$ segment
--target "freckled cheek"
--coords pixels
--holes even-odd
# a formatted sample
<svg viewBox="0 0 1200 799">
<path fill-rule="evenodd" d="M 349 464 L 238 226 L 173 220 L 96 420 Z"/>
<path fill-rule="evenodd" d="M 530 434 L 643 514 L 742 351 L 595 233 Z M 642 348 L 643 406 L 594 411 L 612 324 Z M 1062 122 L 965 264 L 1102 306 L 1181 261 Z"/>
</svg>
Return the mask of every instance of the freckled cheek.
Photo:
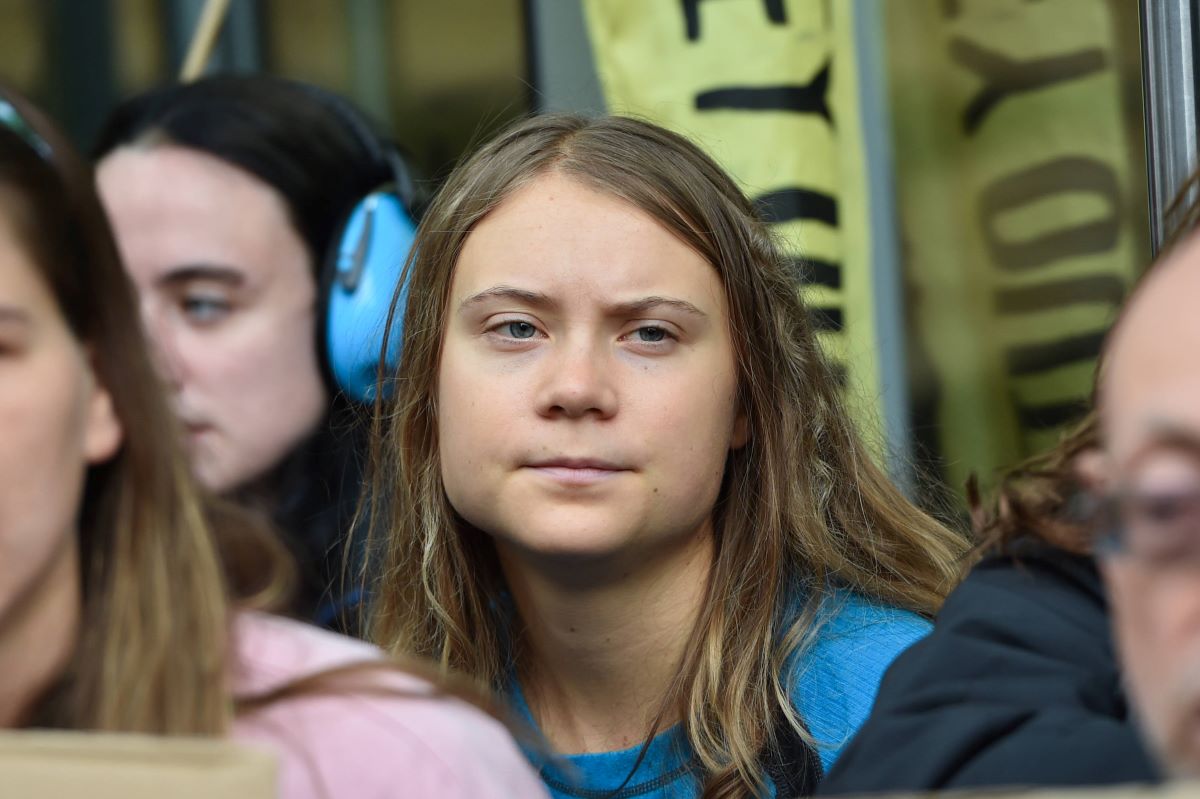
<svg viewBox="0 0 1200 799">
<path fill-rule="evenodd" d="M 505 397 L 497 394 L 487 386 L 483 386 L 462 371 L 443 369 L 439 376 L 438 407 L 438 433 L 444 476 L 448 479 L 467 479 L 472 475 L 478 475 L 504 455 L 507 448 L 505 432 L 508 428 L 508 413 L 511 409 Z"/>
<path fill-rule="evenodd" d="M 717 390 L 711 385 L 684 385 L 676 387 L 650 386 L 627 395 L 633 401 L 626 404 L 626 409 L 637 413 L 641 420 L 640 425 L 671 448 L 684 447 L 697 454 L 715 447 L 723 450 L 727 448 L 734 416 L 733 392 Z"/>
<path fill-rule="evenodd" d="M 659 494 L 685 494 L 690 502 L 705 501 L 719 489 L 729 449 L 730 412 L 721 402 L 657 403 L 644 409 L 646 414 L 639 426 L 647 452 L 652 452 L 664 488 Z M 672 396 L 684 398 L 688 394 L 678 394 Z"/>
</svg>

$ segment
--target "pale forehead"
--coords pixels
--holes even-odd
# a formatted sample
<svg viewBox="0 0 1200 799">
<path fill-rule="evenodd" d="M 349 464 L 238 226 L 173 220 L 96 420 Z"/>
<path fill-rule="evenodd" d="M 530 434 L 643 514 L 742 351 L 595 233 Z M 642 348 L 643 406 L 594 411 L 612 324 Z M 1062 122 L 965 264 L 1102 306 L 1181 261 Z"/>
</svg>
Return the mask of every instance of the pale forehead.
<svg viewBox="0 0 1200 799">
<path fill-rule="evenodd" d="M 1156 267 L 1133 297 L 1109 341 L 1101 384 L 1101 409 L 1109 447 L 1119 459 L 1129 455 L 1164 427 L 1200 433 L 1200 247 L 1200 240 L 1193 236 Z"/>
<path fill-rule="evenodd" d="M 266 200 L 273 193 L 270 186 L 249 172 L 201 150 L 170 144 L 158 144 L 147 146 L 125 146 L 112 151 L 101 160 L 97 169 L 97 177 L 102 189 L 108 192 L 119 184 L 125 191 L 122 197 L 112 192 L 113 199 L 141 199 L 149 194 L 155 197 L 168 193 L 183 203 L 194 197 L 198 191 L 203 194 L 214 193 L 235 197 L 241 201 Z M 172 184 L 170 178 L 188 180 L 186 185 Z"/>
<path fill-rule="evenodd" d="M 126 147 L 115 150 L 99 163 L 96 183 L 132 272 L 163 269 L 191 260 L 209 260 L 253 264 L 269 261 L 283 239 L 295 235 L 283 197 L 266 183 L 250 173 L 209 154 L 181 146 L 157 145 L 148 148 Z"/>
<path fill-rule="evenodd" d="M 636 293 L 672 289 L 677 292 L 701 293 L 713 303 L 725 305 L 719 275 L 711 264 L 647 213 L 628 202 L 555 172 L 540 176 L 511 195 L 477 225 L 466 241 L 455 274 L 455 293 L 475 291 L 496 280 L 539 283 L 543 289 L 586 289 L 608 293 Z"/>
</svg>

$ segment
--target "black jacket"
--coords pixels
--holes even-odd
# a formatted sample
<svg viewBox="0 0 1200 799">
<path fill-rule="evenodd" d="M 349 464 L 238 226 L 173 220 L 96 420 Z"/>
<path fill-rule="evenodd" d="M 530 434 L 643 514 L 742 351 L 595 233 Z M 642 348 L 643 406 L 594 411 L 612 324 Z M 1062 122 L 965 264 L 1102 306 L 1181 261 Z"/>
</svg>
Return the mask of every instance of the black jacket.
<svg viewBox="0 0 1200 799">
<path fill-rule="evenodd" d="M 269 512 L 296 562 L 299 586 L 289 612 L 296 617 L 341 632 L 355 632 L 359 601 L 356 560 L 346 561 L 346 542 L 361 494 L 367 447 L 366 423 L 359 410 L 338 397 L 329 416 L 312 436 L 294 450 L 274 472 L 267 494 L 274 499 Z M 360 555 L 361 542 L 352 548 L 355 558 Z"/>
<path fill-rule="evenodd" d="M 1157 777 L 1130 718 L 1111 641 L 1106 598 L 1093 560 L 1067 553 L 1037 542 L 1025 541 L 1014 547 L 1011 555 L 983 560 L 947 599 L 931 635 L 900 656 L 886 674 L 872 714 L 830 772 L 818 792 L 825 795 L 994 786 L 1074 786 L 1156 781 Z"/>
</svg>

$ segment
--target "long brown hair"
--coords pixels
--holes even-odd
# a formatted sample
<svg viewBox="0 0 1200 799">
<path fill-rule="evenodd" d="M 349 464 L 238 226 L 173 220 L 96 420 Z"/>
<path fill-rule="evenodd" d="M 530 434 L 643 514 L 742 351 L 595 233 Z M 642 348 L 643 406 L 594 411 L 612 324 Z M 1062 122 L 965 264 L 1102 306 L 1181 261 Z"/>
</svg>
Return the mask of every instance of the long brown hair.
<svg viewBox="0 0 1200 799">
<path fill-rule="evenodd" d="M 682 713 L 689 741 L 703 769 L 706 797 L 755 795 L 762 779 L 757 762 L 781 713 L 803 734 L 782 674 L 786 661 L 809 641 L 830 586 L 842 585 L 876 600 L 932 615 L 953 583 L 965 541 L 910 504 L 873 462 L 843 409 L 838 383 L 819 350 L 798 293 L 798 280 L 749 202 L 728 176 L 690 141 L 653 125 L 627 118 L 552 115 L 521 122 L 480 149 L 454 172 L 423 218 L 408 270 L 411 283 L 404 321 L 405 340 L 394 400 L 377 408 L 371 500 L 364 512 L 370 517 L 374 584 L 369 632 L 384 648 L 433 656 L 446 667 L 503 687 L 515 630 L 498 598 L 505 588 L 491 543 L 460 521 L 448 501 L 440 478 L 435 392 L 451 280 L 462 246 L 476 224 L 520 187 L 548 172 L 557 172 L 638 207 L 705 258 L 718 271 L 725 288 L 739 372 L 739 402 L 749 421 L 750 442 L 730 454 L 714 515 L 715 551 L 705 602 L 662 714 Z"/>
<path fill-rule="evenodd" d="M 227 682 L 229 589 L 222 559 L 210 532 L 210 522 L 219 518 L 231 533 L 253 533 L 255 525 L 203 500 L 191 479 L 174 418 L 147 353 L 133 291 L 124 274 L 114 240 L 86 166 L 47 119 L 14 93 L 0 89 L 0 99 L 11 104 L 22 119 L 0 128 L 0 178 L 5 210 L 75 337 L 88 348 L 97 379 L 109 391 L 124 437 L 116 456 L 87 470 L 78 530 L 82 573 L 82 630 L 67 672 L 37 710 L 38 722 L 73 729 L 216 735 L 226 731 L 234 711 Z M 273 593 L 284 570 L 272 556 L 266 536 L 243 540 L 231 561 L 244 562 L 250 549 L 266 576 L 230 568 L 236 588 Z"/>
</svg>

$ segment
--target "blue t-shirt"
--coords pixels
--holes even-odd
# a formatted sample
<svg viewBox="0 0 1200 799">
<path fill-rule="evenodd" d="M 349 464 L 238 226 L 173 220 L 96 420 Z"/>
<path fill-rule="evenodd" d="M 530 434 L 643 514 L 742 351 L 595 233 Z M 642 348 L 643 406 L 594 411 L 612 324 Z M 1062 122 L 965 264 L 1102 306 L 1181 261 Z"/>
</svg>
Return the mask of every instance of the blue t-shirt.
<svg viewBox="0 0 1200 799">
<path fill-rule="evenodd" d="M 930 623 L 914 613 L 875 603 L 849 591 L 836 592 L 822 607 L 823 625 L 792 671 L 795 679 L 790 687 L 793 704 L 815 740 L 822 767 L 826 773 L 871 710 L 884 671 L 899 654 L 930 631 Z M 630 774 L 643 746 L 618 751 L 561 756 L 547 763 L 544 757 L 527 752 L 555 799 L 689 799 L 700 794 L 682 729 L 678 725 L 654 737 L 632 778 Z M 537 728 L 518 684 L 511 691 L 512 702 L 529 723 Z"/>
</svg>

